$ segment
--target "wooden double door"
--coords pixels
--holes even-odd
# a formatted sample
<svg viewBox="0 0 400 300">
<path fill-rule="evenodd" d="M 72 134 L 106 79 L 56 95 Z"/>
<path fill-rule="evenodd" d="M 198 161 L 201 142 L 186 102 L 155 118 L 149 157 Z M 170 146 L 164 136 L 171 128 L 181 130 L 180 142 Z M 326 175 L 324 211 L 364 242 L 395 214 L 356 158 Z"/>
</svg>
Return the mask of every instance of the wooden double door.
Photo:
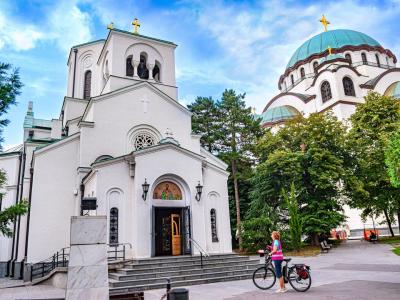
<svg viewBox="0 0 400 300">
<path fill-rule="evenodd" d="M 190 217 L 188 208 L 175 208 L 153 207 L 154 244 L 155 256 L 173 256 L 185 254 L 190 254 L 190 243 L 189 239 L 190 235 Z"/>
</svg>

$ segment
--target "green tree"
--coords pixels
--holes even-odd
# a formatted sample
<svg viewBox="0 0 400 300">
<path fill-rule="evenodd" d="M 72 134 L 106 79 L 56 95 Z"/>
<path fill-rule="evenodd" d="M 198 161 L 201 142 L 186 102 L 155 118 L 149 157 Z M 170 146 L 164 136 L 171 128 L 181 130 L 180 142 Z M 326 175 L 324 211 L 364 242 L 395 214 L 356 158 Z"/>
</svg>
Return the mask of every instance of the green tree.
<svg viewBox="0 0 400 300">
<path fill-rule="evenodd" d="M 368 212 L 379 214 L 383 213 L 386 219 L 391 234 L 394 235 L 392 225 L 393 215 L 396 211 L 400 219 L 400 190 L 391 185 L 388 170 L 385 164 L 385 150 L 389 142 L 390 137 L 398 130 L 400 119 L 400 102 L 392 97 L 382 96 L 374 92 L 370 92 L 365 98 L 365 103 L 358 105 L 356 111 L 351 117 L 352 126 L 349 136 L 349 144 L 353 154 L 355 164 L 347 185 L 351 206 L 359 208 L 364 210 L 364 214 Z"/>
<path fill-rule="evenodd" d="M 244 220 L 242 225 L 243 229 L 242 237 L 243 239 L 243 248 L 248 252 L 254 252 L 260 249 L 265 249 L 267 245 L 271 243 L 271 239 L 270 236 L 273 230 L 277 229 L 276 228 L 271 220 L 267 216 L 259 214 L 261 216 L 247 220 Z"/>
<path fill-rule="evenodd" d="M 218 141 L 219 153 L 219 157 L 223 160 L 230 166 L 231 178 L 233 185 L 236 213 L 236 224 L 237 236 L 239 244 L 239 250 L 243 251 L 243 246 L 241 220 L 241 205 L 239 185 L 238 181 L 240 174 L 238 171 L 239 165 L 245 165 L 247 161 L 255 161 L 254 150 L 254 146 L 257 139 L 261 136 L 262 132 L 260 125 L 260 121 L 253 116 L 250 107 L 246 107 L 244 99 L 246 94 L 237 94 L 232 90 L 225 90 L 218 105 L 220 116 L 219 128 L 222 138 Z"/>
<path fill-rule="evenodd" d="M 20 93 L 22 85 L 19 75 L 18 69 L 12 70 L 12 65 L 0 62 L 0 151 L 2 148 L 3 139 L 2 135 L 4 127 L 9 124 L 9 120 L 5 116 L 10 106 L 16 104 L 16 98 Z M 27 209 L 27 205 L 25 201 L 10 207 L 0 211 L 0 234 L 7 236 L 12 236 L 13 233 L 8 226 L 18 216 L 26 213 Z M 6 181 L 6 174 L 0 169 L 0 187 L 3 187 Z"/>
<path fill-rule="evenodd" d="M 0 212 L 0 234 L 1 234 L 8 237 L 12 237 L 13 233 L 9 226 L 15 219 L 18 215 L 19 216 L 25 215 L 28 209 L 28 204 L 26 201 L 22 201 L 15 205 L 11 206 L 8 207 L 1 211 Z"/>
<path fill-rule="evenodd" d="M 221 137 L 220 127 L 219 112 L 217 104 L 212 97 L 197 97 L 192 104 L 188 105 L 188 109 L 193 113 L 192 120 L 192 129 L 194 133 L 201 134 L 202 136 L 200 140 L 202 146 L 209 151 L 214 153 L 218 150 L 217 143 L 216 143 Z"/>
<path fill-rule="evenodd" d="M 399 130 L 393 134 L 390 138 L 388 145 L 385 151 L 385 161 L 392 186 L 399 188 L 400 186 L 400 130 Z"/>
<path fill-rule="evenodd" d="M 349 158 L 345 147 L 346 135 L 346 127 L 331 114 L 312 114 L 307 118 L 297 117 L 289 121 L 273 136 L 268 131 L 256 147 L 262 162 L 256 169 L 253 181 L 252 200 L 248 217 L 256 217 L 257 211 L 265 211 L 270 212 L 269 218 L 278 223 L 289 223 L 289 217 L 285 208 L 284 198 L 281 189 L 288 190 L 293 182 L 297 195 L 297 200 L 300 207 L 300 215 L 303 222 L 303 232 L 310 237 L 313 244 L 318 244 L 318 235 L 338 226 L 344 219 L 340 198 L 342 194 L 340 179 L 345 176 L 347 162 Z"/>
<path fill-rule="evenodd" d="M 290 187 L 290 191 L 289 193 L 282 189 L 282 194 L 286 204 L 288 211 L 291 242 L 293 249 L 297 251 L 301 249 L 302 226 L 302 219 L 300 215 L 299 209 L 299 205 L 297 201 L 296 191 L 294 183 L 291 183 Z"/>
<path fill-rule="evenodd" d="M 20 94 L 20 90 L 22 86 L 19 75 L 18 69 L 11 70 L 11 66 L 12 65 L 0 62 L 0 151 L 1 149 L 1 144 L 3 141 L 2 133 L 5 126 L 9 124 L 9 120 L 4 117 L 8 110 L 10 106 L 16 104 L 16 97 Z"/>
</svg>

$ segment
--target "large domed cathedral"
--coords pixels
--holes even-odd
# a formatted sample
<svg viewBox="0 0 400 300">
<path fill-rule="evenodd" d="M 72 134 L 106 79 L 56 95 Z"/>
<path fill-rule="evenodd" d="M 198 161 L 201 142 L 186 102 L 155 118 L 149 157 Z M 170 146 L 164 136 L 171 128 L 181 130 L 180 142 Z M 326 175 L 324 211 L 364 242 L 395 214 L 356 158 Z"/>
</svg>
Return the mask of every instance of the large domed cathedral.
<svg viewBox="0 0 400 300">
<path fill-rule="evenodd" d="M 355 111 L 357 104 L 365 102 L 363 98 L 370 91 L 375 91 L 381 94 L 391 95 L 400 97 L 400 69 L 396 67 L 397 58 L 389 49 L 385 49 L 378 41 L 363 33 L 352 30 L 344 29 L 327 30 L 328 21 L 324 17 L 320 20 L 324 25 L 325 31 L 304 42 L 293 54 L 278 82 L 279 94 L 269 100 L 262 113 L 262 127 L 277 127 L 296 115 L 301 114 L 306 117 L 310 114 L 316 112 L 323 112 L 330 110 L 341 120 L 348 119 Z"/>
<path fill-rule="evenodd" d="M 385 49 L 378 41 L 363 33 L 352 30 L 344 29 L 327 30 L 328 21 L 323 16 L 320 22 L 325 26 L 325 31 L 307 40 L 294 52 L 278 82 L 280 93 L 268 101 L 262 113 L 262 127 L 271 128 L 275 132 L 288 120 L 298 115 L 308 116 L 312 113 L 324 112 L 330 110 L 341 120 L 346 121 L 355 111 L 357 105 L 364 102 L 364 98 L 371 90 L 379 93 L 400 98 L 400 68 L 396 68 L 397 58 L 389 49 Z M 346 221 L 353 235 L 360 235 L 364 226 L 372 226 L 373 220 L 367 218 L 366 223 L 361 220 L 360 211 L 345 206 Z"/>
</svg>

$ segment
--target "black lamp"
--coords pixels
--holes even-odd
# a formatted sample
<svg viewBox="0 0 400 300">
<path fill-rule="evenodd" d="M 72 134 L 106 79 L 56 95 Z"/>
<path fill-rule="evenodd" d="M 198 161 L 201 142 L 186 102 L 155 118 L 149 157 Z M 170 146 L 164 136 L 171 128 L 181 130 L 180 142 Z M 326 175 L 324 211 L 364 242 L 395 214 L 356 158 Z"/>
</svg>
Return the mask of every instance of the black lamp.
<svg viewBox="0 0 400 300">
<path fill-rule="evenodd" d="M 148 185 L 146 178 L 145 181 L 142 185 L 143 190 L 142 199 L 145 201 L 147 197 L 147 195 L 149 188 L 149 183 Z"/>
<path fill-rule="evenodd" d="M 200 201 L 203 187 L 204 186 L 200 185 L 200 181 L 196 187 L 196 191 L 197 191 L 195 198 L 198 201 Z"/>
</svg>

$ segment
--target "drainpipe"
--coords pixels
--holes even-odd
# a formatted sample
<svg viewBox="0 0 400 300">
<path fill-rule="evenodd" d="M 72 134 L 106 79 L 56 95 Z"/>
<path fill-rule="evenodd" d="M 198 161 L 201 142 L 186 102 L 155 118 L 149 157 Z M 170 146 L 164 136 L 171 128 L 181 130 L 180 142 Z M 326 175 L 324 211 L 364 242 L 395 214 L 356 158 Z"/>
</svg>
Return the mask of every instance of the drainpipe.
<svg viewBox="0 0 400 300">
<path fill-rule="evenodd" d="M 33 158 L 32 158 L 30 170 L 30 184 L 29 188 L 28 205 L 29 203 L 27 218 L 26 232 L 25 241 L 25 245 L 24 258 L 22 262 L 21 261 L 21 266 L 20 279 L 22 279 L 24 274 L 23 273 L 25 268 L 21 267 L 26 264 L 27 259 L 28 245 L 28 241 L 30 225 L 30 217 L 31 209 L 32 197 L 33 177 L 34 172 L 33 163 Z"/>
<path fill-rule="evenodd" d="M 0 193 L 0 212 L 2 207 L 3 194 L 1 193 Z"/>
<path fill-rule="evenodd" d="M 13 260 L 14 259 L 15 239 L 16 226 L 17 222 L 16 218 L 14 218 L 13 225 L 13 233 L 12 248 L 11 257 L 9 261 L 7 261 L 7 272 L 5 275 L 7 278 L 8 276 L 12 277 L 13 275 L 10 269 L 10 264 Z M 18 204 L 19 193 L 20 185 L 21 166 L 22 164 L 22 152 L 19 156 L 18 178 L 17 181 L 17 191 L 16 195 L 15 204 Z"/>
<path fill-rule="evenodd" d="M 74 64 L 73 79 L 72 94 L 72 98 L 74 98 L 75 94 L 75 83 L 76 71 L 76 67 L 77 55 L 78 49 L 75 48 L 74 51 Z"/>
<path fill-rule="evenodd" d="M 16 242 L 15 257 L 12 263 L 12 273 L 14 276 L 15 264 L 15 263 L 18 259 L 19 246 L 20 228 L 21 216 L 18 216 L 17 233 Z M 19 196 L 20 196 L 19 203 L 21 203 L 22 202 L 23 192 L 24 183 L 25 169 L 26 156 L 25 149 L 24 150 L 22 164 L 22 170 L 21 183 L 20 181 L 21 186 Z"/>
<path fill-rule="evenodd" d="M 83 180 L 82 178 L 82 182 L 80 186 L 81 197 L 79 198 L 81 198 L 80 201 L 81 199 L 80 204 L 80 208 L 81 214 L 80 212 L 81 217 L 83 215 L 82 204 L 82 200 L 84 196 L 85 189 L 85 185 L 83 184 Z"/>
</svg>

